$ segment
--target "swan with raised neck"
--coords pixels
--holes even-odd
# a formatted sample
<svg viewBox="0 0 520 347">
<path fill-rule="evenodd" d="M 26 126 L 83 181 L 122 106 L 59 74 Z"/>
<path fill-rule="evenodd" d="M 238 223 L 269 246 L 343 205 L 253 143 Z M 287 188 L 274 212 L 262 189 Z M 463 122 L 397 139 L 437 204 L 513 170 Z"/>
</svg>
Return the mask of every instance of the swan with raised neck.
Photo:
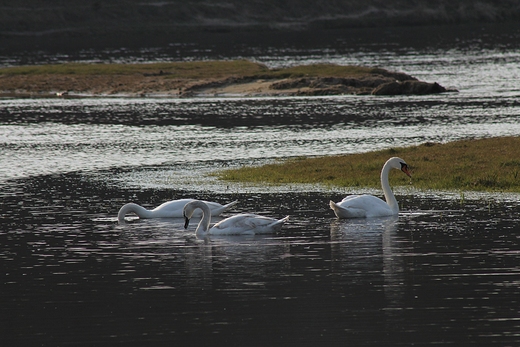
<svg viewBox="0 0 520 347">
<path fill-rule="evenodd" d="M 384 196 L 386 201 L 371 195 L 353 195 L 345 197 L 341 202 L 337 203 L 330 201 L 329 203 L 330 207 L 338 218 L 355 218 L 378 217 L 397 215 L 399 211 L 399 206 L 390 186 L 388 177 L 391 169 L 396 169 L 400 170 L 410 177 L 411 175 L 406 162 L 402 159 L 398 157 L 392 157 L 386 161 L 382 168 L 380 178 Z"/>
</svg>

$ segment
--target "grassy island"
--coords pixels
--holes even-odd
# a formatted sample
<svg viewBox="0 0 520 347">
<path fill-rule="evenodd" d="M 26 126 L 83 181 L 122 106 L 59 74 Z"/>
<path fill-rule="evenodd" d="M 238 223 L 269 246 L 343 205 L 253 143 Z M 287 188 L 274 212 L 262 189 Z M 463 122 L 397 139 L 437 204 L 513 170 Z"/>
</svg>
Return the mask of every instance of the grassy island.
<svg viewBox="0 0 520 347">
<path fill-rule="evenodd" d="M 390 149 L 366 153 L 335 156 L 290 159 L 282 162 L 256 167 L 243 167 L 215 173 L 221 180 L 278 184 L 303 183 L 320 184 L 343 187 L 380 187 L 379 175 L 383 164 L 389 157 L 398 156 L 405 160 L 411 169 L 413 186 L 420 189 L 509 192 L 520 192 L 520 137 L 502 137 L 496 138 L 464 140 L 444 144 L 436 143 L 426 143 L 416 146 Z M 411 184 L 409 177 L 393 169 L 390 176 L 391 185 L 395 186 Z"/>
<path fill-rule="evenodd" d="M 160 76 L 167 78 L 197 79 L 202 78 L 252 77 L 250 78 L 283 78 L 308 76 L 317 77 L 328 77 L 332 76 L 341 77 L 358 76 L 374 74 L 387 74 L 386 70 L 375 68 L 356 66 L 343 66 L 331 64 L 317 64 L 291 67 L 280 69 L 269 69 L 265 65 L 245 60 L 224 60 L 220 61 L 199 61 L 131 64 L 105 64 L 73 63 L 38 65 L 31 65 L 0 68 L 0 75 L 74 75 L 78 76 L 95 75 L 132 75 L 136 74 Z"/>
<path fill-rule="evenodd" d="M 296 66 L 278 69 L 271 69 L 262 64 L 245 60 L 232 60 L 228 61 L 203 61 L 138 64 L 101 64 L 71 63 L 0 68 L 0 96 L 14 97 L 99 96 L 97 95 L 156 96 L 183 97 L 240 95 L 247 96 L 293 96 L 355 94 L 427 94 L 444 92 L 444 88 L 435 83 L 422 82 L 404 73 L 394 72 L 375 67 L 345 66 L 330 64 L 319 64 Z"/>
</svg>

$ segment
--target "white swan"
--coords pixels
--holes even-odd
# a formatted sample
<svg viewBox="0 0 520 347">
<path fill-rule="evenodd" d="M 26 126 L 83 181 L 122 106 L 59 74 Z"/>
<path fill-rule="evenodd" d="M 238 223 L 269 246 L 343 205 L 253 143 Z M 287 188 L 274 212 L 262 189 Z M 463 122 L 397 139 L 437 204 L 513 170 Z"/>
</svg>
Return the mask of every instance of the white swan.
<svg viewBox="0 0 520 347">
<path fill-rule="evenodd" d="M 371 195 L 354 195 L 345 197 L 341 202 L 337 203 L 330 201 L 329 205 L 338 218 L 355 218 L 378 217 L 397 215 L 399 211 L 398 203 L 390 187 L 388 179 L 389 172 L 392 168 L 401 170 L 410 177 L 411 177 L 407 164 L 403 159 L 396 157 L 391 157 L 384 165 L 381 172 L 381 183 L 386 202 L 381 199 Z"/>
<path fill-rule="evenodd" d="M 248 235 L 273 233 L 279 231 L 282 227 L 284 223 L 288 220 L 289 216 L 279 220 L 273 218 L 252 214 L 238 214 L 220 221 L 210 228 L 211 217 L 209 207 L 205 202 L 196 200 L 188 203 L 184 206 L 185 228 L 188 227 L 190 220 L 196 209 L 202 209 L 203 216 L 196 229 L 196 234 L 200 236 L 211 235 Z"/>
<path fill-rule="evenodd" d="M 152 210 L 149 210 L 135 203 L 128 203 L 122 206 L 118 213 L 118 220 L 120 223 L 124 223 L 126 214 L 130 213 L 134 213 L 141 218 L 183 218 L 183 208 L 188 203 L 196 199 L 180 199 L 166 202 Z M 214 202 L 205 201 L 211 212 L 211 216 L 216 216 L 238 203 L 238 201 L 234 201 L 228 204 L 224 205 Z M 200 217 L 202 214 L 197 211 L 196 217 Z"/>
</svg>

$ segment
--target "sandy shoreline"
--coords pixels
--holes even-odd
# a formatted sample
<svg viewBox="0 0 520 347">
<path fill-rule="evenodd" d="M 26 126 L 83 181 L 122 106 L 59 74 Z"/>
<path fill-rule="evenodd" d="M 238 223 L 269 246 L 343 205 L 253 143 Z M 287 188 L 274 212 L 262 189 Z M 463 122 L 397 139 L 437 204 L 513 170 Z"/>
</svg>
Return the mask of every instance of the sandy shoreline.
<svg viewBox="0 0 520 347">
<path fill-rule="evenodd" d="M 59 96 L 76 97 L 122 96 L 133 97 L 159 96 L 175 98 L 205 96 L 265 96 L 288 95 L 294 94 L 299 89 L 293 88 L 282 90 L 271 89 L 270 85 L 281 80 L 257 80 L 240 83 L 222 83 L 218 80 L 189 80 L 163 79 L 152 76 L 135 75 L 131 76 L 124 75 L 114 76 L 50 76 L 35 75 L 31 76 L 0 76 L 0 97 L 55 97 Z"/>
<path fill-rule="evenodd" d="M 244 97 L 297 96 L 324 95 L 361 95 L 378 94 L 376 90 L 382 90 L 382 86 L 394 88 L 389 92 L 379 93 L 388 95 L 401 94 L 429 94 L 447 91 L 437 84 L 418 81 L 414 79 L 399 81 L 387 76 L 365 76 L 357 78 L 321 78 L 317 77 L 299 78 L 278 78 L 272 79 L 250 78 L 202 79 L 183 79 L 167 78 L 161 75 L 147 75 L 143 74 L 123 75 L 60 75 L 0 75 L 0 97 L 20 98 L 35 97 L 98 97 L 115 96 L 138 97 L 165 97 L 174 98 L 197 97 L 223 97 L 227 96 Z"/>
</svg>

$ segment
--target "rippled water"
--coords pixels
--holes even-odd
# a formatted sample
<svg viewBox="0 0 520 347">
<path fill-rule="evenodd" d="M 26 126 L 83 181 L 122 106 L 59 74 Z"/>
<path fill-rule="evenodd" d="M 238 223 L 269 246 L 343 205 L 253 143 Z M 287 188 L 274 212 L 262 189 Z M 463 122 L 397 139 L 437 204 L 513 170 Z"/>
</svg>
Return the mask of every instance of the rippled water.
<svg viewBox="0 0 520 347">
<path fill-rule="evenodd" d="M 0 169 L 1 176 L 5 179 L 57 172 L 98 169 L 125 166 L 155 165 L 217 160 L 233 165 L 245 160 L 348 153 L 414 145 L 428 141 L 443 142 L 473 137 L 508 136 L 520 134 L 520 103 L 517 97 L 503 97 L 498 100 L 494 97 L 466 98 L 454 95 L 403 98 L 343 97 L 266 99 L 192 99 L 184 100 L 153 99 L 9 100 L 0 100 L 0 112 L 4 121 L 0 128 L 0 159 L 4 165 Z"/>
<path fill-rule="evenodd" d="M 3 317 L 3 336 L 22 343 L 109 345 L 115 342 L 136 345 L 170 342 L 187 345 L 207 342 L 258 345 L 337 344 L 346 342 L 356 345 L 463 344 L 500 345 L 517 343 L 520 325 L 518 319 L 518 212 L 520 208 L 517 201 L 476 200 L 464 202 L 432 196 L 399 196 L 403 211 L 398 218 L 349 221 L 336 220 L 326 206 L 329 199 L 341 199 L 338 193 L 300 193 L 212 194 L 171 190 L 141 189 L 132 191 L 106 187 L 83 175 L 61 175 L 27 180 L 8 196 L 3 196 L 0 252 L 5 273 L 3 285 Z M 182 229 L 182 220 L 143 220 L 121 225 L 116 225 L 115 212 L 122 203 L 130 199 L 153 205 L 180 193 L 214 200 L 229 201 L 237 197 L 242 200 L 235 212 L 251 210 L 274 216 L 291 215 L 291 221 L 278 235 L 257 237 L 224 237 L 201 240 Z"/>
<path fill-rule="evenodd" d="M 237 345 L 341 345 L 370 346 L 451 345 L 511 346 L 520 343 L 519 288 L 520 199 L 517 194 L 472 194 L 468 192 L 419 192 L 410 187 L 395 188 L 402 211 L 397 218 L 345 221 L 336 219 L 328 207 L 329 199 L 337 201 L 352 190 L 312 186 L 270 186 L 232 185 L 205 177 L 208 172 L 238 165 L 253 165 L 281 158 L 358 152 L 437 141 L 520 134 L 517 78 L 520 64 L 517 36 L 511 31 L 511 40 L 466 40 L 465 44 L 429 47 L 423 43 L 385 41 L 355 45 L 340 36 L 318 47 L 261 48 L 252 53 L 249 46 L 235 55 L 252 56 L 271 65 L 299 62 L 328 61 L 379 65 L 458 88 L 461 92 L 430 96 L 398 97 L 348 96 L 268 99 L 214 99 L 114 98 L 92 99 L 0 99 L 0 256 L 3 272 L 0 335 L 5 345 L 194 345 L 206 343 Z M 278 235 L 197 239 L 193 226 L 185 232 L 182 220 L 165 219 L 145 220 L 130 218 L 129 224 L 117 225 L 117 210 L 129 200 L 150 208 L 173 198 L 193 197 L 221 202 L 241 201 L 228 215 L 248 211 L 275 217 L 292 216 Z M 149 49 L 142 56 L 162 60 L 161 50 Z"/>
</svg>

